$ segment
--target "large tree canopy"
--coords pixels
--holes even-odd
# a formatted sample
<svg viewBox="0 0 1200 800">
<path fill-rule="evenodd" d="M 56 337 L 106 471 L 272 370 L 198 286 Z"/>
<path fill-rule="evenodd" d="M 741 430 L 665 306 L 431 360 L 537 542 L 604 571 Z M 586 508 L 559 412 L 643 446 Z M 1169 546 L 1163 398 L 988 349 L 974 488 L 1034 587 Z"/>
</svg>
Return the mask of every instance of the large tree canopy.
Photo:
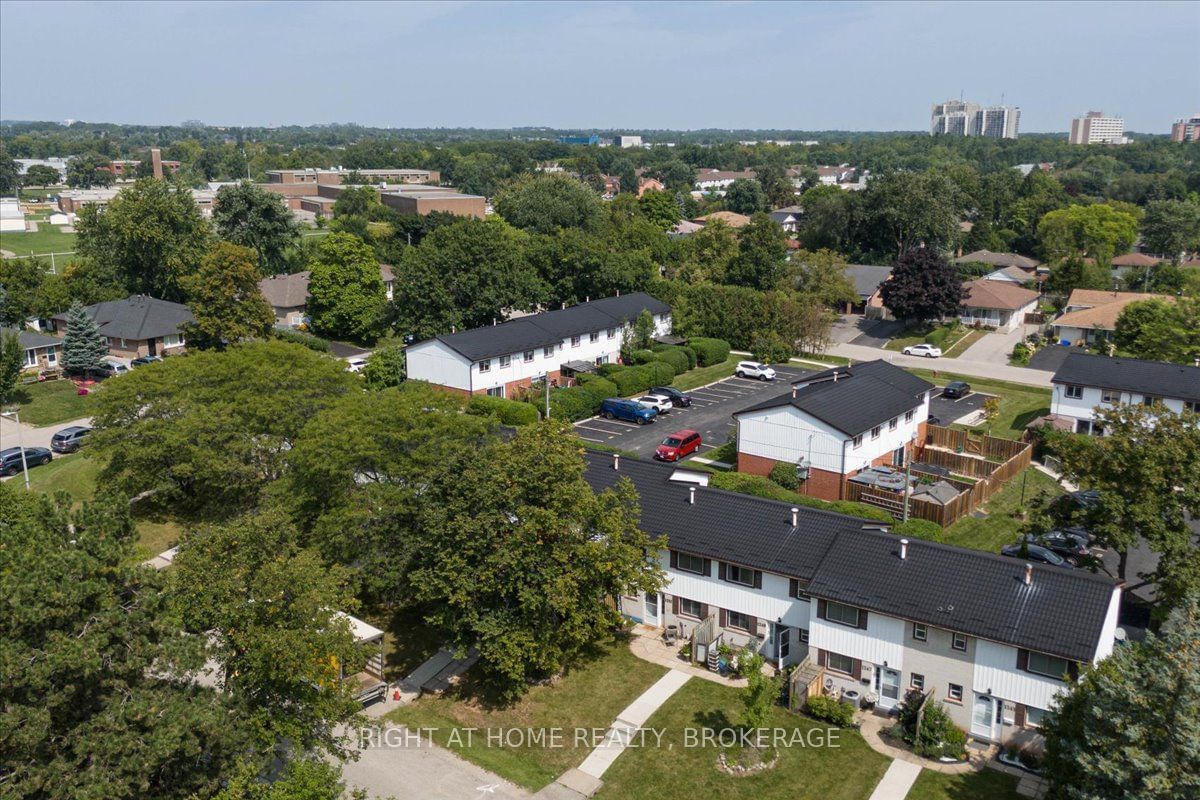
<svg viewBox="0 0 1200 800">
<path fill-rule="evenodd" d="M 218 191 L 213 211 L 213 219 L 220 237 L 235 244 L 251 248 L 257 253 L 257 265 L 264 276 L 286 271 L 285 251 L 295 243 L 298 235 L 298 226 L 292 214 L 279 195 L 258 188 L 247 181 L 230 186 L 223 186 Z"/>
<path fill-rule="evenodd" d="M 964 290 L 956 268 L 932 248 L 915 248 L 906 252 L 894 262 L 891 278 L 883 283 L 880 290 L 883 304 L 899 319 L 921 322 L 958 315 L 963 300 Z"/>
<path fill-rule="evenodd" d="M 522 176 L 496 193 L 494 203 L 497 211 L 503 218 L 516 227 L 539 233 L 550 233 L 557 229 L 571 227 L 594 231 L 602 220 L 601 198 L 591 188 L 572 177 L 561 173 Z"/>
<path fill-rule="evenodd" d="M 1134 214 L 1107 204 L 1090 205 L 1075 205 L 1046 213 L 1038 225 L 1038 240 L 1044 257 L 1049 260 L 1079 256 L 1086 256 L 1106 265 L 1114 256 L 1127 252 L 1136 238 L 1138 221 Z"/>
<path fill-rule="evenodd" d="M 266 337 L 275 321 L 274 312 L 262 295 L 258 285 L 259 276 L 255 250 L 228 242 L 218 242 L 212 246 L 201 261 L 196 272 L 183 278 L 182 283 L 194 321 L 186 326 L 185 335 L 189 347 L 195 349 L 220 349 L 243 340 Z"/>
<path fill-rule="evenodd" d="M 317 246 L 310 266 L 309 295 L 307 309 L 313 328 L 324 336 L 364 341 L 374 339 L 382 325 L 386 295 L 378 262 L 372 249 L 354 235 L 335 232 L 323 238 Z"/>
</svg>

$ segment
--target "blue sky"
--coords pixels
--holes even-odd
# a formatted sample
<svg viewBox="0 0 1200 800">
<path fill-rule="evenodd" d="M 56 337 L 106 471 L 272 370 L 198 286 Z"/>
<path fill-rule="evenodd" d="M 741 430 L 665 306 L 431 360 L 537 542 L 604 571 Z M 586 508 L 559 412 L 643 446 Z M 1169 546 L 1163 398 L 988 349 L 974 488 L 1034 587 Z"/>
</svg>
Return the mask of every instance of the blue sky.
<svg viewBox="0 0 1200 800">
<path fill-rule="evenodd" d="M 1071 117 L 1093 108 L 1123 115 L 1130 130 L 1166 133 L 1175 118 L 1200 111 L 1200 3 L 940 3 L 862 2 L 562 3 L 109 3 L 0 2 L 0 118 L 159 123 L 196 119 L 212 124 L 301 124 L 347 122 L 396 127 L 539 125 L 588 128 L 754 128 L 884 130 L 926 129 L 931 103 L 961 94 L 982 103 L 1006 102 L 1022 107 L 1022 131 L 1066 131 Z"/>
</svg>

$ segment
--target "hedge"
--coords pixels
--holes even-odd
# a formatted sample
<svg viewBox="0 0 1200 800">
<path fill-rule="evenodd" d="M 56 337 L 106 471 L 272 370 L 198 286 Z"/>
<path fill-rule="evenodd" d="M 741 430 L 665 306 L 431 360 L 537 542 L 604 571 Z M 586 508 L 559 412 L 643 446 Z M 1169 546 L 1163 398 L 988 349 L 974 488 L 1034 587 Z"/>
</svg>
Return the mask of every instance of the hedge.
<svg viewBox="0 0 1200 800">
<path fill-rule="evenodd" d="M 670 364 L 660 361 L 656 361 L 639 368 L 646 370 L 648 375 L 647 388 L 654 386 L 666 386 L 672 383 L 676 375 L 676 371 Z"/>
<path fill-rule="evenodd" d="M 597 374 L 603 377 L 608 377 L 627 368 L 619 363 L 605 363 L 597 366 Z"/>
<path fill-rule="evenodd" d="M 853 705 L 849 702 L 822 695 L 815 695 L 808 698 L 805 704 L 805 712 L 810 716 L 842 727 L 846 727 L 852 724 L 855 709 Z"/>
<path fill-rule="evenodd" d="M 655 344 L 652 349 L 656 354 L 672 352 L 679 352 L 684 354 L 688 361 L 687 369 L 694 369 L 697 364 L 696 353 L 690 346 L 677 346 L 673 345 Z M 677 370 L 678 373 L 684 370 Z"/>
<path fill-rule="evenodd" d="M 690 369 L 690 363 L 686 354 L 679 349 L 674 350 L 665 350 L 653 354 L 655 359 L 651 363 L 658 362 L 667 364 L 671 366 L 674 374 L 682 374 Z"/>
<path fill-rule="evenodd" d="M 604 399 L 618 395 L 618 389 L 612 381 L 595 375 L 581 375 L 577 386 L 566 388 L 552 389 L 550 393 L 550 402 L 551 418 L 575 421 L 587 418 L 595 415 Z M 526 403 L 541 413 L 545 402 L 544 395 L 531 394 L 526 397 Z"/>
<path fill-rule="evenodd" d="M 931 541 L 941 541 L 944 533 L 942 527 L 933 522 L 927 520 L 915 518 L 895 525 L 892 531 L 896 535 L 907 538 L 920 539 Z"/>
<path fill-rule="evenodd" d="M 641 365 L 649 363 L 657 359 L 657 354 L 651 350 L 646 349 L 644 350 L 634 350 L 631 355 L 631 360 L 634 365 Z"/>
<path fill-rule="evenodd" d="M 329 342 L 313 335 L 298 330 L 279 328 L 274 328 L 272 332 L 275 338 L 287 342 L 298 344 L 317 352 L 330 353 Z"/>
<path fill-rule="evenodd" d="M 531 404 L 487 395 L 475 395 L 470 399 L 465 413 L 474 415 L 495 417 L 501 424 L 515 426 L 526 425 L 536 423 L 539 417 L 538 411 Z"/>
<path fill-rule="evenodd" d="M 810 507 L 883 522 L 894 523 L 892 516 L 881 509 L 866 504 L 849 501 L 826 501 L 793 492 L 783 488 L 765 477 L 735 472 L 714 473 L 709 486 L 726 490 L 790 503 L 797 506 Z"/>
<path fill-rule="evenodd" d="M 691 338 L 688 345 L 696 353 L 698 365 L 703 367 L 721 363 L 728 359 L 730 351 L 730 344 L 726 341 L 720 339 L 706 338 Z"/>
</svg>

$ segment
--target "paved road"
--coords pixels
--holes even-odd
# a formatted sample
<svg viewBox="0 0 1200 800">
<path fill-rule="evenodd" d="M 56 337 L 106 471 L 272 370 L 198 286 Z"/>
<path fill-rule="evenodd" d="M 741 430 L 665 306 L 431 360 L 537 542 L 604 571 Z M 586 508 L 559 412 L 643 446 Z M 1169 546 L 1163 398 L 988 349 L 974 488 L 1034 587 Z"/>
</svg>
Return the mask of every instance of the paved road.
<svg viewBox="0 0 1200 800">
<path fill-rule="evenodd" d="M 860 361 L 876 360 L 881 358 L 901 367 L 929 369 L 980 378 L 987 378 L 1045 388 L 1050 388 L 1052 374 L 1039 370 L 978 361 L 962 358 L 948 358 L 928 359 L 923 357 L 907 356 L 895 352 L 852 344 L 834 344 L 828 349 L 828 353 Z"/>
</svg>

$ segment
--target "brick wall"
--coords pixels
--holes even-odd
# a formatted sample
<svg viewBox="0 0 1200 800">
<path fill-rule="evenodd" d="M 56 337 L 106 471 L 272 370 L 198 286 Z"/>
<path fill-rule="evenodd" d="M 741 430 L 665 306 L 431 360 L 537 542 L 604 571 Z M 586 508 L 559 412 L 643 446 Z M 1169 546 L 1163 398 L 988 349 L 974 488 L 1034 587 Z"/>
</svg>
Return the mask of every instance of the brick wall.
<svg viewBox="0 0 1200 800">
<path fill-rule="evenodd" d="M 844 477 L 837 472 L 815 469 L 810 469 L 809 478 L 801 485 L 799 493 L 828 501 L 838 500 L 844 498 Z M 738 452 L 737 471 L 749 474 L 767 477 L 777 461 L 759 456 Z"/>
</svg>

